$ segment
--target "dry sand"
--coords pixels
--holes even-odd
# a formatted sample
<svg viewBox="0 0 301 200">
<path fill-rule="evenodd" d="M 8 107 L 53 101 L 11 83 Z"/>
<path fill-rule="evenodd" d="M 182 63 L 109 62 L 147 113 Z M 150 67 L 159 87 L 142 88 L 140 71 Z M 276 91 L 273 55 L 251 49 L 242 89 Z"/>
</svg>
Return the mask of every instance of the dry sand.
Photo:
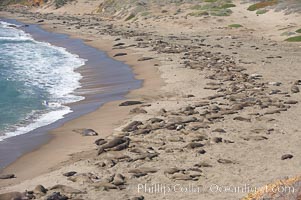
<svg viewBox="0 0 301 200">
<path fill-rule="evenodd" d="M 301 55 L 300 44 L 283 42 L 286 36 L 280 36 L 284 29 L 290 31 L 301 27 L 299 14 L 287 15 L 270 11 L 266 15 L 259 16 L 246 10 L 247 5 L 236 2 L 237 6 L 232 15 L 226 18 L 210 17 L 201 18 L 189 17 L 174 18 L 166 16 L 131 22 L 118 21 L 110 22 L 100 22 L 87 16 L 81 16 L 79 21 L 83 22 L 79 32 L 73 24 L 63 24 L 64 16 L 59 20 L 54 17 L 46 16 L 45 29 L 67 33 L 75 37 L 86 39 L 88 44 L 106 51 L 112 57 L 115 53 L 128 52 L 127 56 L 117 57 L 132 66 L 137 78 L 145 80 L 143 87 L 128 94 L 129 99 L 141 100 L 146 103 L 137 106 L 119 107 L 119 102 L 108 103 L 95 112 L 70 122 L 52 133 L 56 136 L 50 143 L 31 153 L 24 156 L 7 168 L 4 172 L 17 174 L 17 179 L 0 182 L 1 192 L 33 190 L 39 183 L 48 188 L 58 184 L 67 185 L 73 188 L 71 192 L 62 186 L 52 189 L 46 195 L 56 191 L 75 199 L 129 199 L 142 196 L 146 199 L 192 199 L 225 200 L 242 198 L 254 189 L 263 186 L 276 180 L 300 175 L 299 168 L 301 163 L 300 128 L 301 97 L 299 92 L 295 93 L 293 88 L 299 87 Z M 127 149 L 120 151 L 108 151 L 97 156 L 93 139 L 73 135 L 71 129 L 84 127 L 92 128 L 101 133 L 100 137 L 109 141 L 118 135 L 131 140 Z M 143 122 L 133 130 L 121 130 L 131 121 Z M 112 50 L 112 45 L 123 41 L 125 48 Z M 61 174 L 70 171 L 79 172 L 74 177 L 68 178 Z M 237 29 L 227 28 L 232 23 L 240 23 L 244 27 Z M 143 56 L 156 58 L 149 61 L 136 61 Z M 136 108 L 140 113 L 128 114 L 132 108 Z M 152 118 L 163 119 L 161 122 L 149 122 Z M 163 187 L 177 190 L 164 193 Z M 98 28 L 91 29 L 94 23 L 102 23 Z M 282 159 L 284 155 L 293 155 L 291 159 Z M 114 24 L 113 28 L 106 27 L 108 23 Z M 290 199 L 297 199 L 295 192 Z M 70 157 L 68 154 L 80 152 Z M 113 41 L 119 37 L 121 41 Z M 66 7 L 63 11 L 69 13 Z M 54 147 L 60 147 L 55 152 Z M 65 147 L 70 151 L 66 152 Z"/>
</svg>

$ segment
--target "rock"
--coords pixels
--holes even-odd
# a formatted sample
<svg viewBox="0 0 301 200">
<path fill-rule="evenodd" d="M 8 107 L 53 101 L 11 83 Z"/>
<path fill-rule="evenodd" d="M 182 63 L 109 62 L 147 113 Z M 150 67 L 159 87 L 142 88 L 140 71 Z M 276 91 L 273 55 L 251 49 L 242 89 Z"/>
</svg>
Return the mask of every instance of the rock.
<svg viewBox="0 0 301 200">
<path fill-rule="evenodd" d="M 33 191 L 35 194 L 42 194 L 42 195 L 46 194 L 48 190 L 43 186 L 41 185 L 37 185 Z"/>
<path fill-rule="evenodd" d="M 37 23 L 41 23 L 45 21 L 43 20 L 38 20 Z"/>
<path fill-rule="evenodd" d="M 143 125 L 144 124 L 140 121 L 134 121 L 132 122 L 122 129 L 123 132 L 132 132 L 136 130 L 137 130 L 139 125 Z"/>
<path fill-rule="evenodd" d="M 126 101 L 118 105 L 121 106 L 129 106 L 136 105 L 144 103 L 140 101 Z"/>
<path fill-rule="evenodd" d="M 145 61 L 153 59 L 152 57 L 141 57 L 143 58 L 139 58 L 138 61 Z"/>
<path fill-rule="evenodd" d="M 3 174 L 5 175 L 0 175 L 0 179 L 9 179 L 16 178 L 14 174 Z"/>
<path fill-rule="evenodd" d="M 281 159 L 281 160 L 292 159 L 293 157 L 294 156 L 290 154 L 286 154 L 282 156 Z"/>
<path fill-rule="evenodd" d="M 62 175 L 68 177 L 74 176 L 77 172 L 73 171 L 72 171 L 68 172 L 67 172 Z"/>
<path fill-rule="evenodd" d="M 114 57 L 118 57 L 127 55 L 127 53 L 118 53 L 113 56 Z"/>
<path fill-rule="evenodd" d="M 47 200 L 68 200 L 69 198 L 65 196 L 60 194 L 60 192 L 56 192 L 52 193 L 49 197 L 48 195 Z"/>
<path fill-rule="evenodd" d="M 25 195 L 19 192 L 10 192 L 8 193 L 0 194 L 0 200 L 20 200 L 27 199 Z"/>
<path fill-rule="evenodd" d="M 191 149 L 200 148 L 198 147 L 203 147 L 204 145 L 205 144 L 194 142 L 193 142 L 189 143 L 189 144 L 184 147 L 186 148 Z"/>
<path fill-rule="evenodd" d="M 294 93 L 299 93 L 300 91 L 298 86 L 297 85 L 293 85 L 291 88 L 291 92 Z"/>
</svg>

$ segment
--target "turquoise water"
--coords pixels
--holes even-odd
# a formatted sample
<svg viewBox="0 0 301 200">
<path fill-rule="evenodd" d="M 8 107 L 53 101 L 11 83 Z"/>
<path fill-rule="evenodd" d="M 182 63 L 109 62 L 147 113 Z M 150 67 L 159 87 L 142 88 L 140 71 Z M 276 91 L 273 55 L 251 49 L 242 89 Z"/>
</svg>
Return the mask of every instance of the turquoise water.
<svg viewBox="0 0 301 200">
<path fill-rule="evenodd" d="M 20 29 L 16 26 L 0 21 L 0 141 L 10 137 L 26 133 L 34 129 L 54 122 L 71 112 L 70 108 L 64 105 L 66 104 L 82 100 L 83 97 L 73 94 L 75 90 L 81 87 L 79 82 L 82 77 L 76 70 L 79 67 L 84 65 L 85 61 L 77 56 L 68 52 L 64 48 L 56 47 L 44 42 L 35 41 L 31 36 Z"/>
</svg>

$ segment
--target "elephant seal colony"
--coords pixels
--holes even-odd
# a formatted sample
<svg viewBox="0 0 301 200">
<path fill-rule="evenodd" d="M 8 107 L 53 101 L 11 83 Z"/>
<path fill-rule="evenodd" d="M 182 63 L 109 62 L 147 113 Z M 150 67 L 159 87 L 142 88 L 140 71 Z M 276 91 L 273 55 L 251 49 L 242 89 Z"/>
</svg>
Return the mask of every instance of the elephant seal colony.
<svg viewBox="0 0 301 200">
<path fill-rule="evenodd" d="M 137 67 L 151 64 L 159 73 L 164 83 L 159 89 L 149 90 L 145 95 L 130 95 L 128 100 L 120 101 L 116 107 L 123 107 L 129 110 L 127 118 L 107 136 L 103 136 L 101 129 L 97 130 L 87 127 L 70 131 L 82 135 L 84 140 L 88 135 L 95 139 L 90 151 L 73 155 L 77 161 L 60 163 L 60 167 L 55 167 L 46 173 L 21 182 L 4 182 L 10 179 L 18 180 L 18 173 L 0 175 L 0 199 L 45 199 L 50 200 L 73 199 L 129 199 L 133 200 L 154 199 L 204 199 L 209 200 L 226 199 L 260 199 L 264 196 L 271 199 L 287 199 L 285 195 L 291 195 L 296 199 L 300 198 L 300 185 L 297 178 L 300 174 L 301 150 L 300 146 L 301 132 L 301 97 L 300 93 L 301 81 L 301 44 L 284 42 L 280 35 L 281 30 L 300 26 L 300 15 L 286 15 L 272 12 L 261 18 L 248 12 L 244 4 L 238 6 L 230 18 L 209 17 L 205 18 L 178 18 L 165 12 L 157 18 L 127 22 L 115 20 L 111 21 L 105 20 L 92 15 L 70 15 L 66 9 L 65 14 L 24 11 L 11 13 L 5 15 L 33 23 L 43 19 L 43 26 L 49 30 L 66 33 L 87 40 L 87 44 L 96 46 L 101 41 L 112 41 L 107 49 L 114 50 L 112 57 L 125 61 L 135 55 L 140 57 L 134 60 Z M 238 21 L 243 24 L 243 28 L 235 29 L 227 27 L 228 22 Z M 285 185 L 289 185 L 296 190 L 285 191 L 278 189 Z M 270 190 L 263 191 L 267 184 Z M 278 195 L 270 195 L 271 191 Z M 275 19 L 268 21 L 271 16 Z"/>
</svg>

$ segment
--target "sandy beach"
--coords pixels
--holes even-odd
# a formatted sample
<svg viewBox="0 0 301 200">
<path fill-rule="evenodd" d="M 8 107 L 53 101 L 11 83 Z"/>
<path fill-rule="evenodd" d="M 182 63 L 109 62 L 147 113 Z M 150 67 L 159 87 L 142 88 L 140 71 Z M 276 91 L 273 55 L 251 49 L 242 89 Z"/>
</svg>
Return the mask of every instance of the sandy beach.
<svg viewBox="0 0 301 200">
<path fill-rule="evenodd" d="M 63 162 L 74 162 L 83 159 L 87 154 L 90 154 L 94 146 L 95 137 L 87 137 L 85 138 L 79 134 L 75 134 L 73 130 L 80 129 L 88 127 L 100 133 L 101 137 L 106 137 L 110 136 L 116 127 L 120 126 L 123 121 L 127 118 L 130 111 L 130 107 L 123 107 L 117 106 L 121 103 L 125 101 L 123 100 L 107 103 L 102 106 L 96 111 L 73 120 L 66 123 L 61 127 L 50 132 L 51 138 L 49 142 L 36 150 L 24 155 L 15 162 L 5 168 L 2 172 L 3 174 L 12 173 L 18 173 L 18 179 L 14 179 L 3 184 L 15 184 L 49 172 L 65 164 Z M 116 59 L 132 67 L 135 78 L 143 80 L 143 84 L 142 88 L 131 92 L 125 97 L 128 99 L 132 99 L 143 100 L 143 98 L 156 98 L 156 91 L 163 83 L 156 68 L 153 65 L 159 62 L 153 60 L 148 62 L 142 66 L 136 61 L 142 56 L 138 54 L 134 55 L 134 51 L 126 50 L 125 51 L 129 56 Z M 106 52 L 111 58 L 119 51 L 112 49 L 113 45 L 112 40 L 104 39 L 98 39 L 91 41 L 88 36 L 86 37 L 68 33 L 72 37 L 86 40 L 86 44 Z M 50 31 L 54 31 L 49 25 L 45 24 L 41 26 Z M 27 23 L 34 23 L 34 21 L 16 18 Z M 63 34 L 67 32 L 59 32 Z M 27 169 L 31 170 L 23 170 Z"/>
<path fill-rule="evenodd" d="M 301 162 L 300 133 L 300 73 L 301 53 L 300 42 L 286 42 L 287 34 L 301 28 L 300 13 L 270 10 L 262 15 L 247 10 L 250 4 L 232 0 L 236 7 L 231 7 L 232 15 L 225 17 L 207 15 L 199 17 L 191 14 L 191 4 L 183 4 L 181 14 L 173 15 L 179 8 L 174 4 L 151 8 L 152 18 L 145 14 L 131 21 L 126 14 L 118 13 L 112 17 L 96 15 L 94 8 L 96 4 L 80 1 L 74 4 L 68 4 L 58 10 L 50 7 L 35 8 L 28 12 L 1 12 L 1 16 L 16 19 L 26 23 L 37 23 L 48 31 L 67 34 L 74 38 L 83 39 L 86 44 L 106 52 L 112 58 L 123 62 L 131 67 L 136 79 L 143 80 L 142 87 L 129 93 L 124 100 L 109 102 L 93 112 L 66 123 L 61 127 L 50 132 L 52 139 L 38 149 L 23 156 L 2 171 L 0 175 L 15 174 L 16 178 L 0 180 L 0 193 L 15 192 L 8 195 L 33 195 L 38 199 L 46 199 L 55 192 L 70 199 L 205 199 L 209 200 L 232 199 L 298 199 L 300 195 L 299 167 Z M 84 137 L 79 134 L 74 134 L 74 129 L 91 128 L 100 134 L 96 137 Z M 291 191 L 278 191 L 286 185 Z M 82 11 L 76 11 L 74 7 L 82 7 Z M 39 184 L 49 190 L 43 192 Z M 33 191 L 23 194 L 18 192 Z"/>
</svg>

